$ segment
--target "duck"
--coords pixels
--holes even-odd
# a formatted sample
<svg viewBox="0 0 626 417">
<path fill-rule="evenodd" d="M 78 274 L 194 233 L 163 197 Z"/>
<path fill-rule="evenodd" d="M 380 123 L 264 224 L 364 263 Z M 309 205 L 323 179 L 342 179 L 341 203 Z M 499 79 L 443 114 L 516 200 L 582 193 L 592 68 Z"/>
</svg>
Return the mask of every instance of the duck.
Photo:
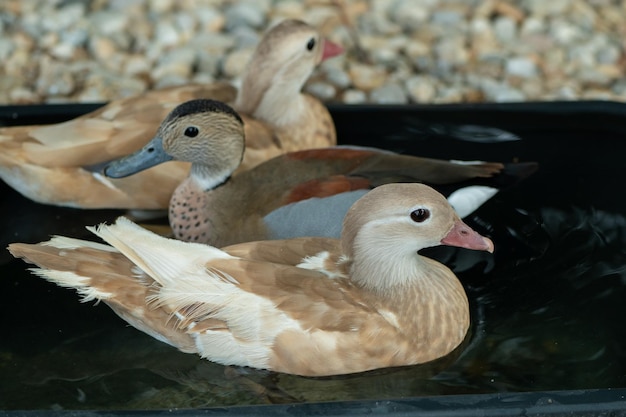
<svg viewBox="0 0 626 417">
<path fill-rule="evenodd" d="M 204 243 L 219 247 L 247 241 L 289 238 L 303 236 L 340 237 L 343 217 L 353 203 L 373 188 L 390 182 L 422 182 L 438 188 L 461 184 L 478 193 L 462 199 L 472 203 L 463 211 L 470 212 L 490 198 L 497 187 L 479 184 L 482 180 L 497 183 L 499 177 L 507 177 L 511 167 L 525 175 L 537 168 L 533 163 L 504 164 L 497 162 L 454 162 L 399 154 L 380 149 L 351 146 L 338 146 L 290 152 L 271 159 L 249 170 L 234 176 L 245 149 L 244 124 L 236 111 L 228 105 L 215 100 L 199 99 L 181 104 L 166 117 L 154 138 L 143 148 L 137 152 L 110 163 L 102 170 L 105 176 L 116 178 L 128 176 L 157 164 L 173 160 L 191 162 L 190 174 L 173 193 L 168 215 L 173 235 L 180 240 Z M 448 197 L 453 199 L 458 190 Z"/>
<path fill-rule="evenodd" d="M 490 252 L 495 251 L 493 242 L 472 229 L 460 219 L 445 197 L 427 185 L 416 183 L 391 183 L 375 188 L 355 202 L 346 215 L 340 239 L 311 237 L 283 240 L 247 242 L 222 248 L 162 237 L 121 216 L 114 224 L 87 228 L 106 243 L 57 236 L 40 244 L 13 243 L 8 248 L 12 255 L 38 266 L 32 273 L 63 287 L 75 288 L 84 301 L 101 300 L 132 326 L 187 353 L 194 353 L 216 363 L 311 377 L 358 373 L 374 369 L 421 364 L 448 355 L 464 340 L 470 324 L 468 299 L 461 283 L 449 267 L 418 253 L 423 248 L 445 245 Z"/>
<path fill-rule="evenodd" d="M 263 161 L 284 152 L 334 145 L 336 141 L 335 126 L 327 109 L 317 98 L 301 92 L 303 85 L 320 62 L 343 52 L 340 46 L 322 37 L 318 31 L 303 21 L 288 19 L 277 24 L 266 33 L 256 48 L 243 74 L 240 90 L 221 82 L 208 85 L 192 84 L 148 91 L 140 95 L 116 100 L 88 114 L 57 124 L 41 126 L 16 126 L 0 128 L 0 179 L 34 202 L 79 208 L 96 208 L 162 210 L 167 208 L 172 192 L 187 175 L 189 164 L 180 161 L 163 165 L 129 178 L 114 180 L 103 177 L 99 172 L 102 164 L 133 152 L 145 145 L 154 134 L 162 119 L 178 104 L 195 98 L 210 98 L 231 103 L 239 110 L 245 122 L 247 150 L 238 171 L 249 169 Z"/>
</svg>

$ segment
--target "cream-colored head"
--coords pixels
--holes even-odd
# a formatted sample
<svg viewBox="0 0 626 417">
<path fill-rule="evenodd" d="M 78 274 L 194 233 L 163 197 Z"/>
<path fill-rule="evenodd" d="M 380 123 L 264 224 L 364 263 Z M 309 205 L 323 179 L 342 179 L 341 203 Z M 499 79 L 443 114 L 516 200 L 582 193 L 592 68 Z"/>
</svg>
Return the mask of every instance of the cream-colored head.
<svg viewBox="0 0 626 417">
<path fill-rule="evenodd" d="M 353 278 L 366 286 L 379 289 L 414 277 L 419 258 L 416 252 L 423 248 L 441 245 L 448 245 L 493 252 L 493 243 L 488 239 L 480 235 L 463 223 L 443 195 L 426 185 L 417 183 L 385 184 L 374 189 L 352 205 L 345 218 L 342 234 L 342 249 L 344 254 L 353 261 Z"/>
<path fill-rule="evenodd" d="M 298 94 L 316 66 L 323 60 L 337 55 L 342 52 L 342 48 L 322 38 L 318 31 L 309 25 L 299 20 L 285 20 L 270 29 L 265 35 L 257 47 L 248 65 L 242 81 L 242 86 L 236 102 L 236 108 L 240 111 L 271 122 L 270 110 L 288 112 L 288 105 Z M 284 100 L 285 107 L 280 107 Z"/>
<path fill-rule="evenodd" d="M 404 252 L 412 254 L 425 247 L 440 245 L 441 240 L 451 229 L 458 217 L 445 198 L 432 188 L 422 184 L 415 183 L 403 184 L 397 183 L 376 187 L 360 199 L 351 207 L 344 220 L 342 238 L 345 253 L 349 255 L 351 250 L 359 250 L 362 246 L 390 247 L 396 252 Z"/>
</svg>

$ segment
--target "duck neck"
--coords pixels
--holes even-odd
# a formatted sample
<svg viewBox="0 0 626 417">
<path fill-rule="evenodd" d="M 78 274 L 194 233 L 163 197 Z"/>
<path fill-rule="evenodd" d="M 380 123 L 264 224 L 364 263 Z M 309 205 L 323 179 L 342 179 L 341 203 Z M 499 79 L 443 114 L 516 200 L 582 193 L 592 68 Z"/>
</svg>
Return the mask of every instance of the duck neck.
<svg viewBox="0 0 626 417">
<path fill-rule="evenodd" d="M 246 74 L 235 104 L 237 110 L 276 127 L 283 127 L 298 122 L 301 116 L 306 110 L 306 102 L 301 90 L 304 83 L 287 76 L 280 71 L 274 74 L 264 82 L 258 78 L 258 74 Z"/>
<path fill-rule="evenodd" d="M 349 232 L 345 227 L 342 236 L 342 250 L 352 260 L 351 271 L 351 279 L 358 285 L 364 289 L 380 297 L 393 296 L 413 290 L 421 292 L 434 290 L 444 293 L 452 287 L 458 287 L 458 280 L 452 271 L 444 265 L 434 260 L 423 256 L 418 253 L 419 247 L 413 243 L 402 246 L 371 229 L 353 236 Z"/>
<path fill-rule="evenodd" d="M 278 82 L 268 88 L 259 105 L 254 113 L 254 117 L 278 127 L 286 126 L 297 122 L 302 114 L 306 109 L 304 98 L 300 91 L 300 86 L 294 86 L 293 83 L 282 83 Z"/>
<path fill-rule="evenodd" d="M 228 182 L 232 175 L 232 171 L 215 168 L 204 165 L 193 163 L 190 170 L 189 178 L 196 186 L 198 188 L 203 191 L 210 191 Z"/>
<path fill-rule="evenodd" d="M 362 288 L 379 296 L 392 296 L 399 292 L 404 292 L 407 288 L 428 285 L 431 266 L 425 258 L 415 253 L 411 254 L 392 252 L 383 258 L 367 252 L 359 252 L 352 258 L 351 273 L 352 280 Z"/>
</svg>

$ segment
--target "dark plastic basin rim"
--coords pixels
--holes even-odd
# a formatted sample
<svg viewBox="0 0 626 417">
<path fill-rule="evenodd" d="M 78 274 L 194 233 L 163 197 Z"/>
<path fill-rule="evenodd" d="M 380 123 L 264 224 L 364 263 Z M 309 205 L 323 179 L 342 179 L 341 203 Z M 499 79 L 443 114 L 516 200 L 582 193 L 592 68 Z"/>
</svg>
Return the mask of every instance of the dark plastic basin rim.
<svg viewBox="0 0 626 417">
<path fill-rule="evenodd" d="M 626 416 L 626 389 L 612 389 L 518 393 L 508 393 L 473 395 L 456 395 L 380 401 L 360 401 L 281 405 L 243 406 L 183 410 L 129 411 L 5 411 L 0 414 L 9 417 L 25 417 L 44 416 L 48 417 L 101 416 L 128 417 L 161 416 L 187 417 L 192 416 L 247 416 L 252 417 L 271 416 L 291 416 L 296 417 L 319 416 L 368 416 L 377 415 L 393 417 L 416 416 L 446 417 L 497 416 Z"/>
</svg>

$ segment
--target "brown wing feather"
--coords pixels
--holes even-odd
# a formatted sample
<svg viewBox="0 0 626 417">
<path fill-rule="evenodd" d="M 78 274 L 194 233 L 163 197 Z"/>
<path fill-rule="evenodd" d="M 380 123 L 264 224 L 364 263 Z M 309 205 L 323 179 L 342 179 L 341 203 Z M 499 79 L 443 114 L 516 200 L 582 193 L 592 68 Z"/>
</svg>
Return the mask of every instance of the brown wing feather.
<svg viewBox="0 0 626 417">
<path fill-rule="evenodd" d="M 245 259 L 219 259 L 211 262 L 211 267 L 231 276 L 236 280 L 239 288 L 272 301 L 280 311 L 301 322 L 303 328 L 313 328 L 332 331 L 347 331 L 354 323 L 355 318 L 375 311 L 365 303 L 360 290 L 345 277 L 331 279 L 321 272 L 299 268 L 288 265 Z"/>
<path fill-rule="evenodd" d="M 473 164 L 460 164 L 442 160 L 406 155 L 386 153 L 380 153 L 373 156 L 350 172 L 350 175 L 361 176 L 369 179 L 374 186 L 395 182 L 417 181 L 432 184 L 451 184 L 477 178 L 488 178 L 498 174 L 504 167 L 502 163 L 488 162 Z"/>
<path fill-rule="evenodd" d="M 340 253 L 340 245 L 339 241 L 335 239 L 317 238 L 308 237 L 306 238 L 290 239 L 287 245 L 284 240 L 280 240 L 256 242 L 249 242 L 228 246 L 221 249 L 230 254 L 230 255 L 246 259 L 276 263 L 292 266 L 300 264 L 305 257 L 325 251 L 332 253 Z"/>
</svg>

